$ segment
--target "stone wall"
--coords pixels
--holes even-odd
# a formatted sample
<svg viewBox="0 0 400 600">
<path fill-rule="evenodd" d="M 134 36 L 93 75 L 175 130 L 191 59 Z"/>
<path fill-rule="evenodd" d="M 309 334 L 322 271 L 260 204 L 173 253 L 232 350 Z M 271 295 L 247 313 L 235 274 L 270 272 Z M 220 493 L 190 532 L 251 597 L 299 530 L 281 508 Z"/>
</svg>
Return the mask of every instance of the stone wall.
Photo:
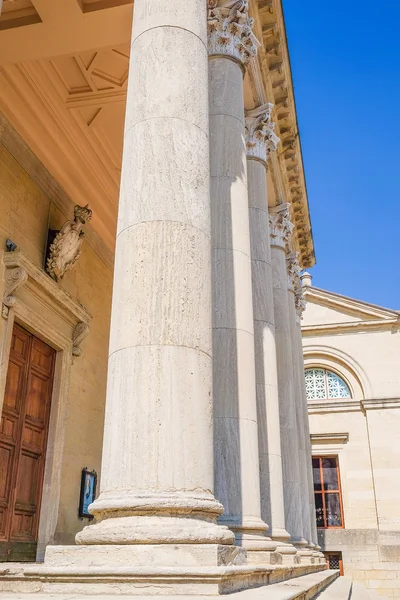
<svg viewBox="0 0 400 600">
<path fill-rule="evenodd" d="M 400 598 L 400 452 L 398 443 L 400 426 L 400 372 L 398 368 L 398 358 L 400 354 L 400 333 L 397 327 L 384 322 L 392 316 L 382 313 L 381 326 L 369 327 L 361 324 L 373 318 L 366 313 L 378 309 L 360 302 L 358 315 L 356 301 L 348 312 L 333 309 L 329 302 L 319 304 L 310 289 L 303 325 L 308 328 L 336 324 L 338 328 L 313 335 L 309 328 L 303 340 L 306 367 L 318 366 L 335 371 L 349 383 L 353 399 L 309 401 L 310 430 L 313 442 L 313 455 L 337 455 L 339 459 L 344 517 L 344 529 L 318 530 L 319 542 L 323 551 L 342 551 L 344 574 L 358 580 L 389 598 Z M 345 329 L 348 322 L 356 323 L 358 331 L 351 332 Z M 337 297 L 332 293 L 332 304 Z M 339 297 L 340 302 L 344 303 L 343 297 Z"/>
<path fill-rule="evenodd" d="M 62 474 L 57 526 L 53 538 L 56 543 L 73 543 L 75 534 L 87 523 L 78 518 L 78 510 L 81 470 L 84 466 L 100 472 L 103 428 L 112 279 L 111 261 L 103 259 L 111 254 L 101 246 L 102 242 L 94 237 L 89 224 L 86 228 L 88 232 L 81 257 L 73 271 L 69 272 L 59 284 L 76 300 L 83 305 L 92 317 L 89 334 L 82 344 L 83 356 L 74 359 L 71 372 L 65 420 L 65 441 L 60 467 Z M 18 161 L 3 144 L 8 144 L 8 137 L 3 135 L 0 139 L 0 292 L 3 296 L 4 283 L 3 252 L 7 238 L 12 239 L 18 246 L 38 267 L 42 268 L 48 228 L 59 229 L 67 219 L 73 217 L 74 203 L 66 197 L 35 157 L 21 142 L 20 146 L 13 144 L 13 155 L 20 153 Z M 5 320 L 0 319 L 0 348 L 4 351 Z"/>
</svg>

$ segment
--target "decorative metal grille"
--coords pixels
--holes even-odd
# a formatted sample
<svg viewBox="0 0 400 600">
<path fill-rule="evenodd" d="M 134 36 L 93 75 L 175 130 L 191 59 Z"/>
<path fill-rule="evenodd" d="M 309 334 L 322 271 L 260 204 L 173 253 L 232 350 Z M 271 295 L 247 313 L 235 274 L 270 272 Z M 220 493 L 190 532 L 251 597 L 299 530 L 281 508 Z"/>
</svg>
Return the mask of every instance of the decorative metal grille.
<svg viewBox="0 0 400 600">
<path fill-rule="evenodd" d="M 348 386 L 338 375 L 328 370 L 317 368 L 305 370 L 305 376 L 307 399 L 309 400 L 326 399 L 351 398 L 351 394 Z"/>
<path fill-rule="evenodd" d="M 335 569 L 339 570 L 340 568 L 340 559 L 339 555 L 329 555 L 328 558 L 329 565 L 329 569 Z"/>
</svg>

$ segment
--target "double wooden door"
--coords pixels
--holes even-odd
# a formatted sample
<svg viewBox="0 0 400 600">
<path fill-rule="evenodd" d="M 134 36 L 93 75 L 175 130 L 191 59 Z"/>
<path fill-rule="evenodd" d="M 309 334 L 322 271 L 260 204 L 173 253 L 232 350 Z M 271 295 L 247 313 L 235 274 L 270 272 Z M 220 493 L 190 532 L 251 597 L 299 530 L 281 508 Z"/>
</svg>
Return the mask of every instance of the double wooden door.
<svg viewBox="0 0 400 600">
<path fill-rule="evenodd" d="M 55 351 L 33 335 L 16 324 L 13 331 L 2 415 L 0 429 L 0 561 L 35 561 L 42 490 L 55 361 Z"/>
</svg>

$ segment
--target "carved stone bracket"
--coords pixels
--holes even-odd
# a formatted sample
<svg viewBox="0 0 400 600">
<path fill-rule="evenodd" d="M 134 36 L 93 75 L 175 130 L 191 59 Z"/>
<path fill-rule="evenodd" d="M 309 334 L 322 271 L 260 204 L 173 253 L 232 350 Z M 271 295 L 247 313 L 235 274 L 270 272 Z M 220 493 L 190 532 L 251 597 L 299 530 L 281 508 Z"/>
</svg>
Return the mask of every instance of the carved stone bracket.
<svg viewBox="0 0 400 600">
<path fill-rule="evenodd" d="M 275 125 L 271 120 L 271 115 L 273 104 L 267 103 L 252 110 L 246 112 L 245 126 L 246 130 L 246 149 L 247 157 L 255 159 L 267 164 L 270 154 L 275 151 L 280 140 L 274 131 Z"/>
<path fill-rule="evenodd" d="M 252 57 L 256 56 L 258 48 L 260 44 L 254 34 L 252 29 L 254 20 L 250 18 L 248 12 L 249 8 L 247 0 L 208 0 L 208 47 L 210 55 L 224 55 L 238 60 L 242 66 L 246 66 Z"/>
<path fill-rule="evenodd" d="M 15 305 L 16 299 L 15 293 L 16 293 L 18 289 L 26 283 L 28 279 L 28 274 L 26 270 L 22 267 L 17 266 L 7 270 L 6 275 L 6 281 L 5 292 L 3 297 L 2 306 L 2 318 L 7 319 L 8 317 L 10 308 L 11 308 Z"/>
<path fill-rule="evenodd" d="M 39 317 L 48 319 L 52 322 L 58 321 L 64 336 L 72 342 L 72 355 L 78 357 L 83 353 L 80 345 L 89 332 L 89 324 L 91 317 L 83 306 L 75 300 L 61 287 L 40 269 L 21 251 L 4 253 L 3 260 L 5 271 L 5 289 L 2 301 L 2 317 L 8 320 L 10 309 L 14 309 L 20 318 L 24 311 L 35 311 L 35 304 L 37 303 L 36 313 Z M 23 287 L 23 294 L 19 297 L 18 293 Z"/>
<path fill-rule="evenodd" d="M 90 331 L 87 323 L 79 322 L 76 326 L 74 330 L 72 338 L 73 342 L 72 355 L 79 358 L 82 354 L 82 350 L 79 346 L 86 337 Z"/>
<path fill-rule="evenodd" d="M 276 246 L 284 249 L 288 246 L 290 246 L 292 234 L 294 227 L 290 219 L 290 205 L 287 203 L 271 208 L 269 214 L 271 246 Z"/>
</svg>

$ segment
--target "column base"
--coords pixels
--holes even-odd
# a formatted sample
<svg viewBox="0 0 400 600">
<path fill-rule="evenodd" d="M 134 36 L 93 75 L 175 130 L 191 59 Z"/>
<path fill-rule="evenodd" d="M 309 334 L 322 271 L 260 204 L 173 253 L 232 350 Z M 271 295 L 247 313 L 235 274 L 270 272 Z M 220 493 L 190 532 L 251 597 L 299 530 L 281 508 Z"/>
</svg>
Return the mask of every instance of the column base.
<svg viewBox="0 0 400 600">
<path fill-rule="evenodd" d="M 284 528 L 272 527 L 273 528 L 269 530 L 269 534 L 273 540 L 287 544 L 290 540 L 291 536 L 290 535 Z"/>
<path fill-rule="evenodd" d="M 114 518 L 108 518 L 98 523 L 86 527 L 76 535 L 76 544 L 81 545 L 105 545 L 190 544 L 216 544 L 229 545 L 234 543 L 234 535 L 228 528 L 211 521 L 206 521 L 199 518 L 164 516 L 156 515 L 152 516 L 130 516 Z"/>
<path fill-rule="evenodd" d="M 293 566 L 301 564 L 301 559 L 296 548 L 290 543 L 278 542 L 277 548 L 276 552 L 279 553 L 282 558 L 282 565 L 289 566 Z"/>
<path fill-rule="evenodd" d="M 265 522 L 260 518 L 250 518 L 238 519 L 234 517 L 222 515 L 218 520 L 219 524 L 228 528 L 234 533 L 235 539 L 235 544 L 238 546 L 257 551 L 258 550 L 271 550 L 272 546 L 276 547 L 276 544 L 272 544 L 271 538 L 269 538 L 266 534 L 268 528 Z"/>
</svg>

